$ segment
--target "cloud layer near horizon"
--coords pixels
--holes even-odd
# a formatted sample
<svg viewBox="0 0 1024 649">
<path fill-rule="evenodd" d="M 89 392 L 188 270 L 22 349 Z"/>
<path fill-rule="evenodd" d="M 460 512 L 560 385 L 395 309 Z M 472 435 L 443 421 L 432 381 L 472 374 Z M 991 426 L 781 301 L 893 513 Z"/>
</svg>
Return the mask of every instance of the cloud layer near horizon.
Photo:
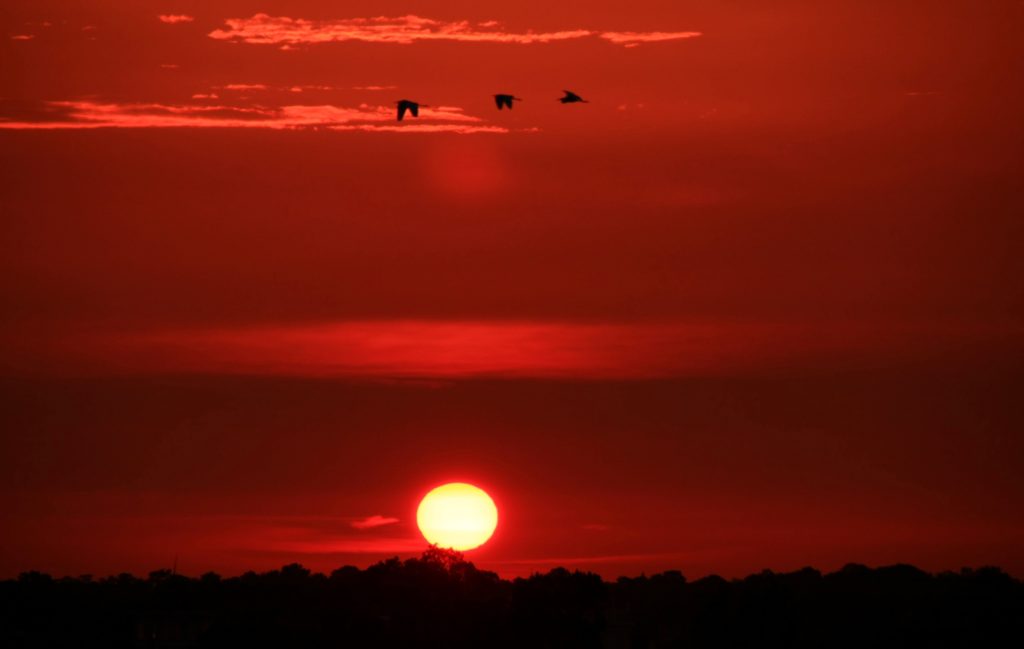
<svg viewBox="0 0 1024 649">
<path fill-rule="evenodd" d="M 245 128 L 294 129 L 319 127 L 335 130 L 402 132 L 507 133 L 508 128 L 485 125 L 480 118 L 465 114 L 461 108 L 452 106 L 422 107 L 419 119 L 425 123 L 396 124 L 394 108 L 386 106 L 362 104 L 356 107 L 328 105 L 290 105 L 273 108 L 257 106 L 242 107 L 238 106 L 182 105 L 151 103 L 104 103 L 88 101 L 57 101 L 45 103 L 53 115 L 60 117 L 37 121 L 0 121 L 0 129 L 15 130 L 119 128 Z"/>
<path fill-rule="evenodd" d="M 158 15 L 158 19 L 162 22 L 169 24 L 175 24 L 192 22 L 196 19 L 192 16 L 183 14 L 162 14 Z"/>
<path fill-rule="evenodd" d="M 1021 332 L 1017 327 L 935 326 L 924 323 L 852 323 L 812 324 L 701 322 L 653 323 L 581 323 L 550 321 L 469 321 L 371 320 L 333 323 L 115 332 L 65 338 L 66 349 L 57 350 L 62 369 L 103 374 L 197 374 L 332 377 L 366 379 L 458 379 L 476 377 L 605 380 L 637 380 L 756 371 L 782 364 L 791 368 L 872 363 L 871 358 L 904 359 L 926 358 L 934 348 L 948 346 L 952 340 L 965 350 L 982 351 L 986 339 L 993 337 L 1019 341 Z"/>
<path fill-rule="evenodd" d="M 592 37 L 598 37 L 619 45 L 634 45 L 639 43 L 687 39 L 700 36 L 701 32 L 691 31 L 667 32 L 598 31 L 587 29 L 570 29 L 547 32 L 512 32 L 504 30 L 498 21 L 473 23 L 469 21 L 441 21 L 413 15 L 392 17 L 355 18 L 317 21 L 258 13 L 249 18 L 226 19 L 226 26 L 208 33 L 212 39 L 259 44 L 291 45 L 351 41 L 409 44 L 419 41 L 449 41 L 523 44 L 546 43 Z"/>
<path fill-rule="evenodd" d="M 398 518 L 379 515 L 374 515 L 351 522 L 352 527 L 358 530 L 364 530 L 394 524 L 399 522 Z"/>
</svg>

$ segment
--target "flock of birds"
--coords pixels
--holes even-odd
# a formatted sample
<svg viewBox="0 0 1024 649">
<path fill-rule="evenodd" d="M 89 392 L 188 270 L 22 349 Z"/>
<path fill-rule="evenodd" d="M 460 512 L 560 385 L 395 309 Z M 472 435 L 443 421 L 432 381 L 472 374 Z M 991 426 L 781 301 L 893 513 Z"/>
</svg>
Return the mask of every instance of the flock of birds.
<svg viewBox="0 0 1024 649">
<path fill-rule="evenodd" d="M 397 106 L 397 120 L 402 121 L 408 111 L 414 117 L 418 117 L 420 106 L 426 107 L 428 105 L 405 99 L 396 102 Z M 513 109 L 513 101 L 522 101 L 522 99 L 510 94 L 495 94 L 494 98 L 498 111 L 504 108 Z M 563 104 L 576 103 L 590 103 L 572 91 L 564 90 L 564 96 L 557 100 Z"/>
</svg>

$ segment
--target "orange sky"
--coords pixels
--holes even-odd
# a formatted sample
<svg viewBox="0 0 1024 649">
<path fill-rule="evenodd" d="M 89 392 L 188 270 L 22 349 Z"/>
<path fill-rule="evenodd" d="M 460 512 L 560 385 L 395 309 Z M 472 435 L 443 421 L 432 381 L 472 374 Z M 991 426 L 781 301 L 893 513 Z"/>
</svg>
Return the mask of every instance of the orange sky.
<svg viewBox="0 0 1024 649">
<path fill-rule="evenodd" d="M 659 1 L 568 3 L 170 2 L 11 0 L 0 11 L 0 295 L 2 576 L 33 568 L 65 573 L 145 572 L 178 558 L 183 571 L 265 569 L 296 560 L 320 570 L 418 549 L 411 513 L 419 496 L 439 481 L 474 480 L 492 492 L 503 514 L 495 539 L 470 558 L 510 576 L 565 563 L 611 576 L 678 567 L 689 575 L 905 561 L 936 569 L 995 563 L 1023 575 L 1024 447 L 1019 401 L 1024 317 L 1020 171 L 1024 146 L 1024 5 L 1012 0 L 871 3 Z M 419 118 L 393 121 L 394 102 L 404 97 L 428 104 Z M 511 112 L 494 109 L 497 91 L 524 98 Z M 562 89 L 578 91 L 590 104 L 560 105 Z"/>
</svg>

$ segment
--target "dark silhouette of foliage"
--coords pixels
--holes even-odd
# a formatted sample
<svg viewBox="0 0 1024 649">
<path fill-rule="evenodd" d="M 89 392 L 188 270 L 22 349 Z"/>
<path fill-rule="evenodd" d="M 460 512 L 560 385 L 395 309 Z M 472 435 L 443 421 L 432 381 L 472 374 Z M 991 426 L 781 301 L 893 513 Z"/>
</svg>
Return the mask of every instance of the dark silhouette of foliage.
<svg viewBox="0 0 1024 649">
<path fill-rule="evenodd" d="M 270 572 L 223 578 L 211 572 L 194 579 L 157 569 L 144 580 L 125 574 L 98 579 L 91 576 L 59 579 L 33 571 L 0 583 L 0 641 L 6 647 L 388 647 L 1007 647 L 1024 646 L 1024 585 L 996 568 L 967 569 L 933 575 L 904 564 L 874 569 L 854 564 L 827 575 L 809 568 L 789 573 L 763 572 L 733 581 L 713 576 L 690 582 L 678 571 L 605 582 L 597 575 L 560 568 L 510 581 L 476 568 L 458 552 L 432 547 L 416 559 L 389 559 L 362 570 L 348 565 L 324 576 L 295 563 Z"/>
</svg>

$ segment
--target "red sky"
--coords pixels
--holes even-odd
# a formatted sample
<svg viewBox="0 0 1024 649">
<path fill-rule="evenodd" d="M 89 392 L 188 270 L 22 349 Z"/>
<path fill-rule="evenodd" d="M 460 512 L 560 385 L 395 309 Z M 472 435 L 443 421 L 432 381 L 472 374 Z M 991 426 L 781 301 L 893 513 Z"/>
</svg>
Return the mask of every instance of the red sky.
<svg viewBox="0 0 1024 649">
<path fill-rule="evenodd" d="M 502 517 L 494 540 L 469 556 L 481 566 L 512 576 L 563 564 L 612 576 L 677 568 L 691 576 L 905 561 L 933 570 L 994 563 L 1024 575 L 1024 442 L 1022 435 L 1024 139 L 1024 5 L 1014 0 L 862 3 L 661 1 L 567 3 L 391 2 L 168 2 L 8 0 L 0 12 L 0 297 L 0 474 L 1 576 L 35 568 L 62 574 L 144 572 L 178 562 L 183 572 L 263 570 L 296 560 L 320 571 L 420 550 L 413 514 L 419 497 L 441 481 L 474 481 L 495 496 Z M 393 120 L 394 102 L 404 97 L 428 104 L 418 119 Z M 512 112 L 494 110 L 497 91 L 525 98 Z M 575 90 L 591 103 L 559 105 L 562 89 Z"/>
</svg>

